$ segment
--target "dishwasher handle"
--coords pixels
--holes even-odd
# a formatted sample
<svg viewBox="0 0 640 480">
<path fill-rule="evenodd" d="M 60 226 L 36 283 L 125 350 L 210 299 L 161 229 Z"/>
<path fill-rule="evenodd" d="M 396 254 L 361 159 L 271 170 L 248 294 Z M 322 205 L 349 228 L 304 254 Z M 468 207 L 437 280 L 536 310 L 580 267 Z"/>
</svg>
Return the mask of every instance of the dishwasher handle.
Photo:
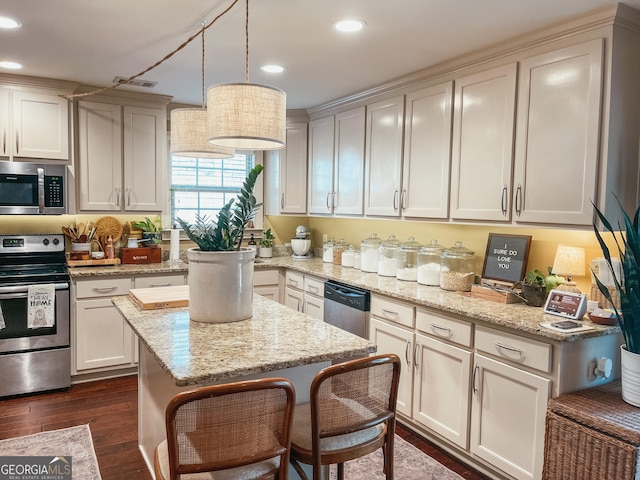
<svg viewBox="0 0 640 480">
<path fill-rule="evenodd" d="M 330 300 L 340 304 L 346 305 L 352 308 L 362 311 L 370 311 L 370 291 L 358 288 L 332 281 L 327 281 L 324 285 L 324 295 L 325 301 Z"/>
</svg>

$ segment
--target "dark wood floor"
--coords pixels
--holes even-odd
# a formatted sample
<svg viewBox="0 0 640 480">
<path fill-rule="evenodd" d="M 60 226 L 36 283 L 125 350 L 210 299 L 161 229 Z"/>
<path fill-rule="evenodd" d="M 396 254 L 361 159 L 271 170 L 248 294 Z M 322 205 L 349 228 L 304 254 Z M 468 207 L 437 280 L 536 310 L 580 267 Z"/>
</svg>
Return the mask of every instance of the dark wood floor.
<svg viewBox="0 0 640 480">
<path fill-rule="evenodd" d="M 90 425 L 101 473 L 103 480 L 150 480 L 151 478 L 137 446 L 137 376 L 128 376 L 119 378 L 74 385 L 68 390 L 0 400 L 0 439 L 12 438 L 44 431 L 86 424 Z M 397 433 L 412 444 L 466 479 L 473 480 L 483 480 L 487 478 L 455 460 L 444 452 L 400 425 L 397 429 Z"/>
</svg>

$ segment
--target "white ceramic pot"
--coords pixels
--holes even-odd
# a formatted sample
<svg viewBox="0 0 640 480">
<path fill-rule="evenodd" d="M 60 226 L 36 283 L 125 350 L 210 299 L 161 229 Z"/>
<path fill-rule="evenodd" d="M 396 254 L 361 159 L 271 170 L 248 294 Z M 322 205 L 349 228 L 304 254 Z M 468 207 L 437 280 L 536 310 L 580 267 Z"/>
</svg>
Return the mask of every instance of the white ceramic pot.
<svg viewBox="0 0 640 480">
<path fill-rule="evenodd" d="M 627 350 L 625 345 L 621 345 L 621 375 L 622 397 L 624 401 L 639 408 L 640 406 L 640 354 L 632 353 Z"/>
<path fill-rule="evenodd" d="M 189 313 L 191 320 L 210 323 L 225 323 L 243 320 L 251 317 L 253 312 L 253 277 L 256 249 L 243 248 L 238 251 L 204 252 L 197 248 L 192 248 L 187 251 L 188 264 L 189 304 Z"/>
<path fill-rule="evenodd" d="M 262 258 L 271 258 L 273 255 L 273 247 L 262 247 L 262 245 L 259 249 L 259 256 Z"/>
</svg>

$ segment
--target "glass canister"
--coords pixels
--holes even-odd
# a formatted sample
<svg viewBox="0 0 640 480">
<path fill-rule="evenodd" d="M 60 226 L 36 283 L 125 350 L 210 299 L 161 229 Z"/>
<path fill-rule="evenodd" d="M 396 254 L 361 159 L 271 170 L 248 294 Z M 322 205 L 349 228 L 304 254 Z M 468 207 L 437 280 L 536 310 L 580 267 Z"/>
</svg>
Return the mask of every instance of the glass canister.
<svg viewBox="0 0 640 480">
<path fill-rule="evenodd" d="M 433 239 L 429 244 L 422 247 L 418 250 L 418 265 L 417 282 L 423 285 L 434 286 L 440 286 L 441 260 L 441 256 L 444 246 L 440 245 L 437 240 Z"/>
<path fill-rule="evenodd" d="M 354 259 L 353 268 L 357 269 L 361 269 L 361 254 L 360 250 L 354 250 Z"/>
<path fill-rule="evenodd" d="M 440 287 L 445 290 L 456 291 L 470 291 L 475 279 L 475 259 L 474 252 L 463 246 L 462 242 L 458 241 L 453 246 L 442 251 L 441 262 Z"/>
<path fill-rule="evenodd" d="M 402 243 L 399 247 L 396 257 L 396 277 L 398 280 L 411 281 L 417 281 L 418 267 L 418 254 L 421 244 L 416 241 L 414 237 L 409 237 L 407 242 Z"/>
<path fill-rule="evenodd" d="M 397 269 L 397 261 L 396 257 L 400 245 L 400 241 L 396 239 L 395 235 L 389 235 L 388 239 L 380 243 L 378 254 L 378 275 L 395 277 Z"/>
<path fill-rule="evenodd" d="M 343 250 L 341 260 L 341 265 L 344 267 L 354 267 L 354 255 L 355 251 L 352 245 L 349 245 L 347 249 Z"/>
<path fill-rule="evenodd" d="M 333 250 L 333 263 L 336 265 L 341 265 L 342 261 L 342 254 L 343 252 L 346 248 L 346 244 L 343 239 L 340 239 L 340 240 L 334 243 Z"/>
<path fill-rule="evenodd" d="M 378 252 L 381 241 L 374 232 L 368 238 L 361 241 L 361 271 L 366 272 L 378 272 Z"/>
<path fill-rule="evenodd" d="M 323 244 L 323 254 L 322 256 L 323 262 L 327 263 L 331 263 L 334 261 L 333 260 L 334 241 L 332 237 L 331 239 Z"/>
</svg>

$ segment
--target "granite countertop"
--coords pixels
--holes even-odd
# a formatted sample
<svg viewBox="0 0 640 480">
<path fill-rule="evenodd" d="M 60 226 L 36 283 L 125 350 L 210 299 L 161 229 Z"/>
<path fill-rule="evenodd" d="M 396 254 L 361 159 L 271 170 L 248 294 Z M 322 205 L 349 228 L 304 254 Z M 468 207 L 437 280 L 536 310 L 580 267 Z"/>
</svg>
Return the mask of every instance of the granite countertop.
<svg viewBox="0 0 640 480">
<path fill-rule="evenodd" d="M 202 323 L 189 320 L 188 307 L 153 310 L 142 310 L 127 296 L 115 296 L 112 301 L 140 339 L 178 386 L 185 386 L 223 381 L 238 377 L 349 357 L 364 356 L 376 351 L 376 346 L 367 340 L 293 310 L 283 305 L 255 294 L 253 317 L 243 321 L 219 324 Z"/>
<path fill-rule="evenodd" d="M 436 309 L 487 324 L 501 326 L 559 342 L 573 341 L 593 337 L 620 333 L 620 326 L 611 327 L 594 324 L 585 316 L 582 322 L 586 325 L 593 326 L 593 330 L 573 333 L 563 333 L 540 327 L 540 323 L 558 321 L 560 317 L 544 314 L 541 307 L 532 307 L 522 304 L 503 304 L 470 297 L 457 292 L 445 291 L 438 287 L 421 285 L 416 282 L 398 280 L 394 277 L 385 277 L 372 273 L 366 273 L 356 269 L 322 262 L 322 258 L 294 259 L 290 256 L 277 256 L 267 259 L 256 259 L 255 270 L 274 268 L 286 268 L 325 279 L 333 280 L 370 290 L 372 292 L 417 305 Z M 188 263 L 164 263 L 141 265 L 123 265 L 112 267 L 79 267 L 69 268 L 72 278 L 78 278 L 90 276 L 148 274 L 188 272 Z"/>
</svg>

